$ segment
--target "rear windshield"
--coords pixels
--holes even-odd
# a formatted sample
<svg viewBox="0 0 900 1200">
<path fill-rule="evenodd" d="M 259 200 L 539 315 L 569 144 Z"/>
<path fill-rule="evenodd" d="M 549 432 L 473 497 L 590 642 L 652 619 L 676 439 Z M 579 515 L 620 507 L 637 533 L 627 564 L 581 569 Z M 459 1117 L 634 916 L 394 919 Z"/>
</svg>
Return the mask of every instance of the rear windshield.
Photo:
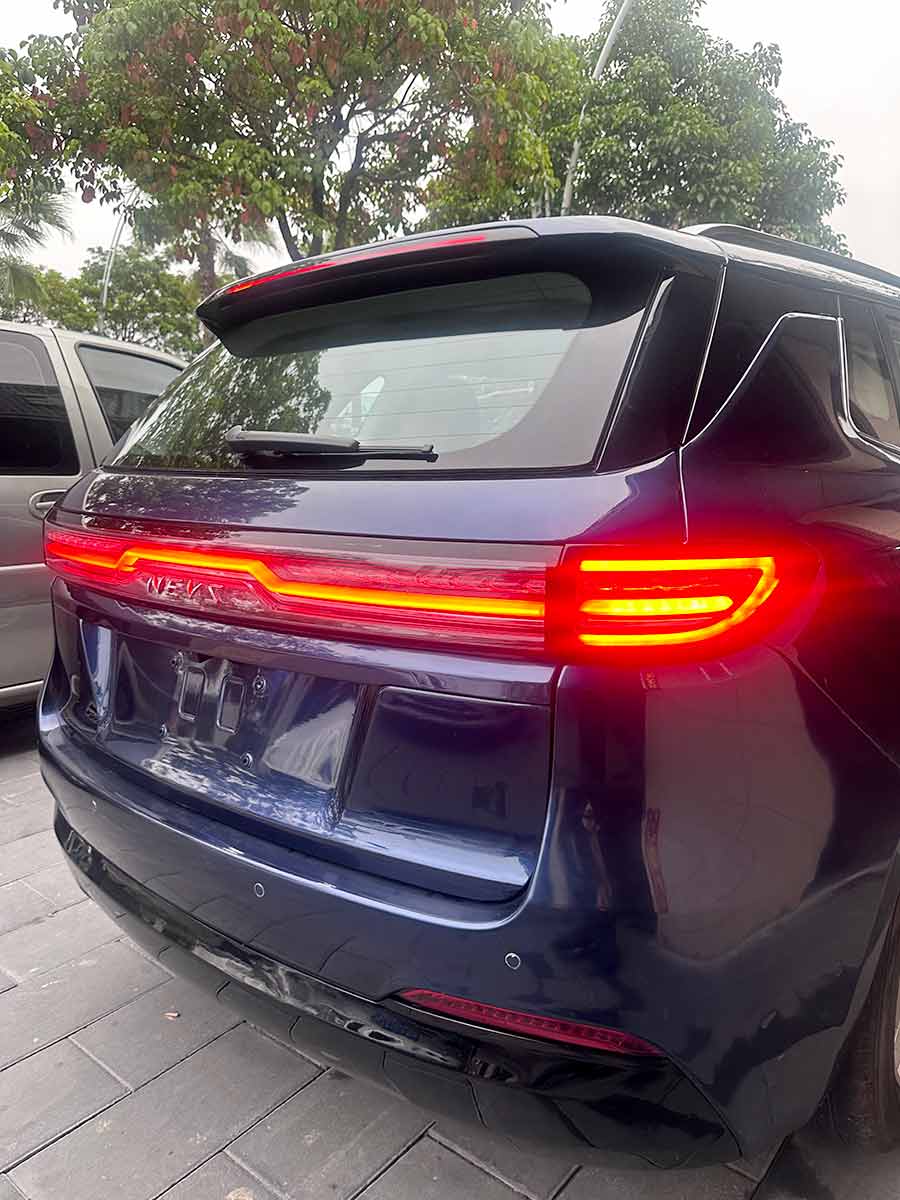
<svg viewBox="0 0 900 1200">
<path fill-rule="evenodd" d="M 356 439 L 367 446 L 432 443 L 438 456 L 436 462 L 368 460 L 350 468 L 377 471 L 554 468 L 585 464 L 592 460 L 647 303 L 654 279 L 628 277 L 593 286 L 569 273 L 522 274 L 423 288 L 294 311 L 252 322 L 229 336 L 230 349 L 217 345 L 172 385 L 131 432 L 110 466 L 233 472 L 249 469 L 224 443 L 229 429 L 296 432 Z M 289 458 L 275 460 L 283 469 Z"/>
</svg>

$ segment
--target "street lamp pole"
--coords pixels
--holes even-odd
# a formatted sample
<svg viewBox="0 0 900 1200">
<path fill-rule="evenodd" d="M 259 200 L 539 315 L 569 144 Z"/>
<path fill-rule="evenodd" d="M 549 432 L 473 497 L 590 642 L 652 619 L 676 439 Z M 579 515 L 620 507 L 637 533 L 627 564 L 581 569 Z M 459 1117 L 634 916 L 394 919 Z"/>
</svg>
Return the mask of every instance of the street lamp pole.
<svg viewBox="0 0 900 1200">
<path fill-rule="evenodd" d="M 586 96 L 579 115 L 575 139 L 567 170 L 561 209 L 561 216 L 570 215 L 572 205 L 575 174 L 581 152 L 581 134 L 590 96 Z M 635 0 L 622 0 L 621 6 L 604 43 L 591 77 L 591 83 L 600 79 L 606 67 L 623 24 Z"/>
<path fill-rule="evenodd" d="M 124 209 L 121 215 L 114 234 L 107 257 L 102 282 L 98 319 L 97 323 L 98 327 L 97 332 L 101 335 L 105 334 L 105 322 L 108 293 L 111 274 L 119 244 L 127 221 L 128 209 Z"/>
</svg>

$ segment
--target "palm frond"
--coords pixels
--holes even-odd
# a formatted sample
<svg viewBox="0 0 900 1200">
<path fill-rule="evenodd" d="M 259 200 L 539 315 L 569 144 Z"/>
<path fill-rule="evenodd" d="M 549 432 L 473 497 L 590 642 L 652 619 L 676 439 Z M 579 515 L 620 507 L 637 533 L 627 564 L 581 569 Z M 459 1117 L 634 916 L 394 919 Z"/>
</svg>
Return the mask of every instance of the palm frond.
<svg viewBox="0 0 900 1200">
<path fill-rule="evenodd" d="M 43 288 L 38 271 L 29 265 L 12 256 L 1 256 L 0 261 L 0 290 L 8 300 L 16 302 L 28 302 L 38 306 L 45 298 Z"/>
<path fill-rule="evenodd" d="M 233 275 L 239 278 L 253 273 L 254 267 L 252 260 L 247 256 L 241 254 L 223 242 L 219 242 L 217 246 L 217 257 L 223 273 Z"/>
<path fill-rule="evenodd" d="M 242 233 L 242 243 L 254 248 L 279 249 L 282 245 L 280 238 L 277 238 L 269 224 L 254 225 Z"/>
<path fill-rule="evenodd" d="M 29 239 L 22 234 L 21 230 L 13 225 L 0 222 L 0 254 L 7 255 L 19 255 L 27 249 L 29 244 Z"/>
<path fill-rule="evenodd" d="M 18 256 L 44 245 L 50 233 L 55 232 L 70 236 L 71 232 L 67 216 L 67 202 L 62 196 L 51 192 L 31 191 L 27 193 L 10 193 L 0 201 L 0 250 Z"/>
<path fill-rule="evenodd" d="M 69 219 L 69 200 L 63 193 L 43 193 L 39 203 L 33 206 L 31 210 L 32 220 L 40 225 L 44 236 L 51 231 L 68 237 L 72 237 L 72 230 Z"/>
</svg>

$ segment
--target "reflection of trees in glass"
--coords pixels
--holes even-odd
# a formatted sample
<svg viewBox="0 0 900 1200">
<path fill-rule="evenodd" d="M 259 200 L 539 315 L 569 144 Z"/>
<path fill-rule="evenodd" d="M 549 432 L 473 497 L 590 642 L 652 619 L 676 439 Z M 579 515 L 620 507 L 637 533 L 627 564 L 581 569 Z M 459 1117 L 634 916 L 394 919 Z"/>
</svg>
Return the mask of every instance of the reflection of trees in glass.
<svg viewBox="0 0 900 1200">
<path fill-rule="evenodd" d="M 217 347 L 181 377 L 177 384 L 166 393 L 127 442 L 117 463 L 132 466 L 162 466 L 221 469 L 239 462 L 226 448 L 225 433 L 238 424 L 248 429 L 315 432 L 331 400 L 331 392 L 319 382 L 320 352 L 304 352 L 288 356 L 271 356 L 255 359 L 233 357 L 222 347 Z"/>
<path fill-rule="evenodd" d="M 152 473 L 98 472 L 90 484 L 85 508 L 99 514 L 103 512 L 165 515 L 167 537 L 196 537 L 196 523 L 213 525 L 203 531 L 204 540 L 229 538 L 230 526 L 255 521 L 273 524 L 294 506 L 307 488 L 294 478 L 261 476 L 254 479 L 252 487 L 244 486 L 243 482 L 214 475 L 198 475 L 182 476 L 173 481 L 172 476 Z"/>
</svg>

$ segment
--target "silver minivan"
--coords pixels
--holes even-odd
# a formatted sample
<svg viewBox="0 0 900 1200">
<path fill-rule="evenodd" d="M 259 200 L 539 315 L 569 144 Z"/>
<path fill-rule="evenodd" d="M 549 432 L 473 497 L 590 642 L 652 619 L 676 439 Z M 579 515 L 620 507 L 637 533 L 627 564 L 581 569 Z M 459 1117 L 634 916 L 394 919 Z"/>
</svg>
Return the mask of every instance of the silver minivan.
<svg viewBox="0 0 900 1200">
<path fill-rule="evenodd" d="M 42 559 L 42 518 L 52 505 L 83 473 L 97 464 L 147 406 L 184 368 L 184 361 L 168 354 L 98 336 L 0 321 L 0 709 L 35 699 L 49 660 L 52 641 L 48 575 Z"/>
</svg>

